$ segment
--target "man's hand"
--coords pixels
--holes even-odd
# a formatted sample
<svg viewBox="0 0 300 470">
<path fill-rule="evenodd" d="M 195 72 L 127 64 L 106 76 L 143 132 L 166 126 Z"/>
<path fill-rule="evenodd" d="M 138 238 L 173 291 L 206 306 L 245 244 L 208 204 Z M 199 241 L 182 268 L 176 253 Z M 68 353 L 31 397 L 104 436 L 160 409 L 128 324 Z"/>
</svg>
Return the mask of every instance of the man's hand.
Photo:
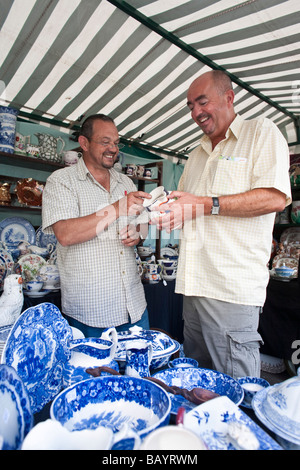
<svg viewBox="0 0 300 470">
<path fill-rule="evenodd" d="M 141 213 L 144 209 L 143 203 L 145 198 L 147 199 L 151 199 L 151 195 L 145 192 L 141 191 L 134 191 L 136 192 L 131 192 L 127 195 L 126 195 L 118 201 L 119 207 L 119 216 L 124 216 L 137 215 Z"/>
</svg>

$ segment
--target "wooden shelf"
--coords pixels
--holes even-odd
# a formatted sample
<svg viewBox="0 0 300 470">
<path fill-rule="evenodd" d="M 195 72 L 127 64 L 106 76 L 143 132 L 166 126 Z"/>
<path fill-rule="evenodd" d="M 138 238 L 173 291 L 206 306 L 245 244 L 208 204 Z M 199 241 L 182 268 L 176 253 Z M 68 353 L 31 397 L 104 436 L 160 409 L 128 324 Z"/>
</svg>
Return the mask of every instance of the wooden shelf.
<svg viewBox="0 0 300 470">
<path fill-rule="evenodd" d="M 65 165 L 56 162 L 45 160 L 39 158 L 35 158 L 16 154 L 12 154 L 3 152 L 0 152 L 0 158 L 1 164 L 16 166 L 26 168 L 32 168 L 44 171 L 53 171 L 59 168 L 63 168 Z"/>
<path fill-rule="evenodd" d="M 0 209 L 3 209 L 9 211 L 13 210 L 31 211 L 38 212 L 40 213 L 42 208 L 40 207 L 42 206 L 35 206 L 21 205 L 3 204 L 0 203 Z"/>
</svg>

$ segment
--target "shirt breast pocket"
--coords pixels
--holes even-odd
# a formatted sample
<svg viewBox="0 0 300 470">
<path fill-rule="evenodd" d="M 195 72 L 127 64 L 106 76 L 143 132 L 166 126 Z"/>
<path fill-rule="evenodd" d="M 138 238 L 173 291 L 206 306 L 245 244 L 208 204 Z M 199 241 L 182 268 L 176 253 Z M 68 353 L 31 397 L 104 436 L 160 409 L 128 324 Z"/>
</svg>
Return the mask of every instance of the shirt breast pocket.
<svg viewBox="0 0 300 470">
<path fill-rule="evenodd" d="M 241 193 L 247 191 L 251 189 L 251 174 L 248 161 L 245 160 L 241 161 L 219 160 L 217 166 L 214 177 L 212 185 L 212 194 L 218 196 L 225 195 L 229 195 Z"/>
</svg>

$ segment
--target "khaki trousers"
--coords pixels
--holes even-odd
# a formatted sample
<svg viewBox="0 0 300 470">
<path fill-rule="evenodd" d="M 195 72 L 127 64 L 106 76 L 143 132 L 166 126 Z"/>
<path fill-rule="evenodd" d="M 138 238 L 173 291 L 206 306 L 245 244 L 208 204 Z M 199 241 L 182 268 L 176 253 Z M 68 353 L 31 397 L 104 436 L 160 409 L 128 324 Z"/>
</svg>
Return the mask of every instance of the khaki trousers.
<svg viewBox="0 0 300 470">
<path fill-rule="evenodd" d="M 184 341 L 183 346 L 185 355 L 198 361 L 199 367 L 212 369 L 229 375 L 234 378 L 242 376 L 260 376 L 260 356 L 259 349 L 262 339 L 257 331 L 259 319 L 260 307 L 235 304 L 202 297 L 184 296 L 183 305 L 184 333 Z"/>
</svg>

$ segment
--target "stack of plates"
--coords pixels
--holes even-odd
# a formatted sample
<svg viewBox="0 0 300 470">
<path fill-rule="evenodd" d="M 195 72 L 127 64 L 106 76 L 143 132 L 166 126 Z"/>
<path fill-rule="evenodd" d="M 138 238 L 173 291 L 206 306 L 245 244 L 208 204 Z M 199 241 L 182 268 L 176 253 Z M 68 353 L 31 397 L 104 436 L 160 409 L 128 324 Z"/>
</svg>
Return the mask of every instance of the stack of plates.
<svg viewBox="0 0 300 470">
<path fill-rule="evenodd" d="M 300 449 L 300 409 L 299 405 L 300 397 L 300 371 L 298 375 L 283 382 L 267 388 L 257 393 L 252 400 L 252 406 L 257 416 L 265 426 L 277 435 L 289 442 L 296 444 Z"/>
<path fill-rule="evenodd" d="M 29 308 L 22 313 L 11 328 L 2 355 L 1 362 L 14 368 L 20 378 L 23 382 L 29 396 L 31 409 L 33 413 L 38 412 L 62 390 L 63 377 L 63 371 L 65 363 L 70 359 L 71 353 L 69 347 L 69 343 L 73 336 L 71 328 L 62 315 L 60 311 L 54 304 L 48 303 L 43 303 Z"/>
<path fill-rule="evenodd" d="M 1 327 L 0 328 L 0 360 L 4 349 L 5 344 L 10 332 L 12 325 L 6 325 Z"/>
</svg>

